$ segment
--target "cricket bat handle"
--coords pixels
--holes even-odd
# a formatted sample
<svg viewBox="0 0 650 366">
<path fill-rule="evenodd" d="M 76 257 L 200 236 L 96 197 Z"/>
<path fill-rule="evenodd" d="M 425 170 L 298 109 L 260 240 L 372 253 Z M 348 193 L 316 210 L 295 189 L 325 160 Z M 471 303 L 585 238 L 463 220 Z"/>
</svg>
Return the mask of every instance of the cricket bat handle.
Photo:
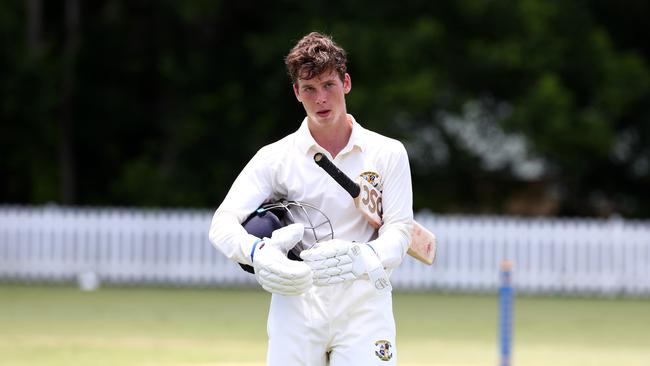
<svg viewBox="0 0 650 366">
<path fill-rule="evenodd" d="M 339 169 L 325 156 L 321 153 L 316 153 L 314 156 L 314 162 L 318 165 L 324 170 L 342 187 L 350 194 L 353 199 L 357 198 L 360 193 L 360 187 L 344 173 Z"/>
<path fill-rule="evenodd" d="M 354 203 L 358 210 L 375 229 L 379 229 L 382 225 L 381 208 L 381 199 L 377 190 L 366 181 L 360 179 L 359 183 L 354 182 L 343 172 L 338 168 L 324 155 L 317 152 L 314 156 L 314 161 L 324 170 L 343 188 L 348 192 L 353 199 Z M 366 194 L 365 200 L 360 197 L 362 189 Z"/>
</svg>

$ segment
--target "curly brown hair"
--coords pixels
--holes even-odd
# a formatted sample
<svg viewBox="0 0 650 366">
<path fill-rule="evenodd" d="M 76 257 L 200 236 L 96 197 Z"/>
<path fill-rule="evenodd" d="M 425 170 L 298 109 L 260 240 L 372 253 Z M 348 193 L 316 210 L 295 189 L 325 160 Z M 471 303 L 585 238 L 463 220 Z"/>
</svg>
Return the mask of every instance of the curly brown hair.
<svg viewBox="0 0 650 366">
<path fill-rule="evenodd" d="M 309 80 L 329 70 L 335 70 L 343 81 L 345 77 L 347 57 L 345 50 L 336 44 L 330 37 L 317 32 L 312 32 L 300 39 L 285 58 L 285 62 L 291 82 L 296 83 L 298 79 Z"/>
</svg>

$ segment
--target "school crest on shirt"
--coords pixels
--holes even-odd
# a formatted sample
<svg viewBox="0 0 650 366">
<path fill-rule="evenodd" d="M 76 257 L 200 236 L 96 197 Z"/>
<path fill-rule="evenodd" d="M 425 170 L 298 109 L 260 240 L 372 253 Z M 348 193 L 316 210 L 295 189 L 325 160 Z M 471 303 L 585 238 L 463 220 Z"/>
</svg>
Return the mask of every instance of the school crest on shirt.
<svg viewBox="0 0 650 366">
<path fill-rule="evenodd" d="M 383 189 L 380 177 L 378 173 L 370 171 L 365 171 L 360 174 L 360 176 L 370 183 L 372 186 L 381 192 Z"/>
<path fill-rule="evenodd" d="M 385 361 L 389 361 L 392 357 L 393 356 L 392 351 L 392 346 L 390 342 L 386 340 L 379 340 L 375 342 L 376 350 L 375 349 L 375 354 L 380 360 Z"/>
</svg>

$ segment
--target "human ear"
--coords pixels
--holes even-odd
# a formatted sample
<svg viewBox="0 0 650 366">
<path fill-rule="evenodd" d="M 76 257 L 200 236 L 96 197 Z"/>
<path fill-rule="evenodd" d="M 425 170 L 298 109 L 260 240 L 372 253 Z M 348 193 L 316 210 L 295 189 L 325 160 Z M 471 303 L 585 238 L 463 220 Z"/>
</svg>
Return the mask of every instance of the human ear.
<svg viewBox="0 0 650 366">
<path fill-rule="evenodd" d="M 351 90 L 351 78 L 349 74 L 347 72 L 344 77 L 343 83 L 344 91 L 345 94 L 349 93 Z"/>
<path fill-rule="evenodd" d="M 302 102 L 299 91 L 298 87 L 295 82 L 292 85 L 294 93 L 294 94 L 296 98 L 299 102 Z"/>
</svg>

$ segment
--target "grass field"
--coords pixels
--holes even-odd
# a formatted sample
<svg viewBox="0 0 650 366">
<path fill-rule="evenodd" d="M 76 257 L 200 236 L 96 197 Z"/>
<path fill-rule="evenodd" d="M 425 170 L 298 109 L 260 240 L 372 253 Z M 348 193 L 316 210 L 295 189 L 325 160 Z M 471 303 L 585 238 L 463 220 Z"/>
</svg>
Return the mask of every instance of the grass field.
<svg viewBox="0 0 650 366">
<path fill-rule="evenodd" d="M 132 366 L 197 366 L 218 365 L 243 366 L 264 365 L 266 341 L 266 314 L 270 295 L 260 290 L 227 290 L 219 289 L 197 290 L 178 289 L 104 288 L 94 292 L 82 292 L 72 287 L 31 287 L 0 285 L 0 366 L 98 366 L 109 365 Z M 607 365 L 650 366 L 650 300 L 539 298 L 516 298 L 515 309 L 514 366 L 594 366 Z M 398 331 L 399 364 L 403 366 L 437 365 L 446 366 L 497 365 L 497 308 L 495 296 L 483 296 L 395 293 L 394 302 Z"/>
</svg>

